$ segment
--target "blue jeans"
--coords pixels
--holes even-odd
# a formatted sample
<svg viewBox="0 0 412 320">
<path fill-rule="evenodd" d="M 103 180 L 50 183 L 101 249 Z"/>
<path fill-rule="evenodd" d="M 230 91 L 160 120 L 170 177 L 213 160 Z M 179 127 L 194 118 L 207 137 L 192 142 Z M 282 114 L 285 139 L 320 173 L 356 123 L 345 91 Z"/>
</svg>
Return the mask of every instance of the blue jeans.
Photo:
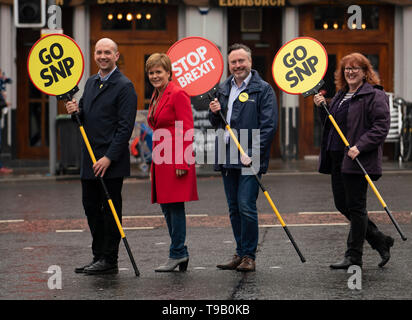
<svg viewBox="0 0 412 320">
<path fill-rule="evenodd" d="M 179 259 L 188 256 L 187 246 L 185 246 L 186 231 L 186 220 L 184 202 L 179 202 L 177 203 L 172 203 L 160 204 L 163 213 L 167 224 L 170 237 L 171 241 L 169 252 L 169 257 L 175 259 Z"/>
<path fill-rule="evenodd" d="M 240 169 L 224 169 L 222 172 L 224 187 L 229 209 L 230 219 L 234 236 L 236 243 L 236 254 L 241 257 L 247 256 L 255 260 L 258 241 L 258 219 L 256 203 L 259 192 L 259 185 L 255 176 L 253 175 L 242 175 Z"/>
</svg>

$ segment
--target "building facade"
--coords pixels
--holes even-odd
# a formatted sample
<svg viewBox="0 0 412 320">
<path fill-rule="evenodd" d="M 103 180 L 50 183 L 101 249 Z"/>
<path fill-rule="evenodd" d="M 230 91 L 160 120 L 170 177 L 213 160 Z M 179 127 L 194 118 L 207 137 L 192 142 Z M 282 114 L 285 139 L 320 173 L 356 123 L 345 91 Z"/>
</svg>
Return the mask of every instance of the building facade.
<svg viewBox="0 0 412 320">
<path fill-rule="evenodd" d="M 323 44 L 328 54 L 328 70 L 325 77 L 325 88 L 327 97 L 332 97 L 335 92 L 333 73 L 340 58 L 351 52 L 357 51 L 367 55 L 380 75 L 385 90 L 412 102 L 412 62 L 408 58 L 412 56 L 412 0 L 353 1 L 362 8 L 362 22 L 360 30 L 348 25 L 351 14 L 348 9 L 354 2 L 344 1 L 284 0 L 55 0 L 62 9 L 62 26 L 64 33 L 74 38 L 82 50 L 85 58 L 85 71 L 79 86 L 79 96 L 87 78 L 96 71 L 93 55 L 93 47 L 97 40 L 103 37 L 113 38 L 118 44 L 121 55 L 118 63 L 119 67 L 134 83 L 138 96 L 138 109 L 146 109 L 150 98 L 151 88 L 144 71 L 145 60 L 152 52 L 166 52 L 173 43 L 182 38 L 190 36 L 201 36 L 213 41 L 220 49 L 227 64 L 227 49 L 230 44 L 240 42 L 247 44 L 253 50 L 253 66 L 275 90 L 279 103 L 279 126 L 272 152 L 272 158 L 297 159 L 317 155 L 319 151 L 321 126 L 311 98 L 305 98 L 284 93 L 277 88 L 272 76 L 272 63 L 276 53 L 283 44 L 297 36 L 309 36 L 317 39 Z M 37 90 L 30 82 L 27 71 L 26 62 L 31 47 L 40 37 L 40 28 L 15 28 L 14 23 L 12 0 L 0 0 L 0 68 L 14 82 L 7 86 L 7 96 L 11 104 L 9 113 L 2 117 L 2 155 L 14 159 L 48 159 L 50 151 L 50 125 L 55 125 L 49 118 L 49 98 Z M 394 153 L 394 147 L 388 144 L 385 148 L 385 154 L 391 158 Z M 57 114 L 65 113 L 62 103 L 57 104 Z M 204 111 L 207 106 L 198 102 L 198 107 Z M 227 65 L 222 76 L 222 80 L 227 77 Z"/>
</svg>

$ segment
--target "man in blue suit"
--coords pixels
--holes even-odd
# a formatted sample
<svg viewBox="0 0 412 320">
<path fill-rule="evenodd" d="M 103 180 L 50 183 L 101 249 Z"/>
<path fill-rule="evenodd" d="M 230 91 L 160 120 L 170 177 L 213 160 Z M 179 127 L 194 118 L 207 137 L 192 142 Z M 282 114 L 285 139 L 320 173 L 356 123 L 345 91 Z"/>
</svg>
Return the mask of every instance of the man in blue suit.
<svg viewBox="0 0 412 320">
<path fill-rule="evenodd" d="M 242 174 L 242 165 L 249 165 L 251 161 L 250 157 L 257 157 L 252 153 L 258 153 L 261 162 L 252 164 L 256 168 L 259 177 L 267 171 L 268 167 L 271 146 L 277 126 L 277 100 L 272 87 L 260 78 L 258 72 L 252 69 L 252 53 L 249 47 L 242 44 L 234 44 L 229 48 L 228 59 L 229 69 L 231 76 L 219 86 L 215 100 L 210 102 L 209 120 L 215 129 L 224 128 L 224 123 L 219 114 L 221 110 L 231 128 L 240 133 L 247 131 L 248 148 L 244 151 L 249 155 L 244 157 L 237 154 L 234 158 L 231 154 L 231 139 L 227 131 L 223 137 L 216 136 L 215 152 L 220 149 L 218 145 L 223 145 L 223 151 L 226 155 L 224 163 L 220 162 L 219 155 L 215 161 L 215 170 L 222 172 L 224 188 L 228 204 L 231 224 L 236 244 L 236 252 L 229 263 L 216 265 L 221 269 L 243 271 L 255 271 L 255 262 L 258 239 L 258 219 L 256 203 L 259 191 L 259 185 L 254 175 Z M 259 145 L 253 141 L 253 130 L 259 130 Z"/>
<path fill-rule="evenodd" d="M 109 206 L 98 177 L 103 177 L 120 221 L 122 217 L 122 201 L 121 192 L 123 184 L 123 178 L 130 175 L 130 157 L 128 144 L 134 125 L 137 107 L 137 96 L 132 82 L 121 73 L 116 65 L 119 55 L 117 44 L 112 39 L 102 38 L 95 44 L 94 59 L 99 69 L 98 73 L 87 80 L 83 94 L 78 105 L 75 99 L 66 103 L 66 109 L 69 114 L 78 113 L 81 119 L 97 161 L 94 165 L 83 141 L 82 146 L 81 168 L 82 198 L 83 205 L 92 237 L 92 247 L 93 259 L 89 264 L 75 269 L 75 273 L 100 274 L 113 274 L 118 273 L 118 252 L 120 240 L 120 234 Z"/>
</svg>

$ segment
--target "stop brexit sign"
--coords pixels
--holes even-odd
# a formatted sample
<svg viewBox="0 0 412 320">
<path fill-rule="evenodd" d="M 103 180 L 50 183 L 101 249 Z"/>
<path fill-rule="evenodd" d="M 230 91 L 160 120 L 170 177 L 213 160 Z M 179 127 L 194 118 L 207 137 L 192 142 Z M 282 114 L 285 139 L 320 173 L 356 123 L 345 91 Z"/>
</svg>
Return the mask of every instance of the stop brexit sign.
<svg viewBox="0 0 412 320">
<path fill-rule="evenodd" d="M 200 37 L 188 37 L 178 41 L 170 47 L 167 53 L 172 63 L 173 81 L 191 96 L 196 96 L 204 93 L 210 90 L 219 82 L 223 72 L 223 58 L 217 46 L 207 39 Z"/>
</svg>

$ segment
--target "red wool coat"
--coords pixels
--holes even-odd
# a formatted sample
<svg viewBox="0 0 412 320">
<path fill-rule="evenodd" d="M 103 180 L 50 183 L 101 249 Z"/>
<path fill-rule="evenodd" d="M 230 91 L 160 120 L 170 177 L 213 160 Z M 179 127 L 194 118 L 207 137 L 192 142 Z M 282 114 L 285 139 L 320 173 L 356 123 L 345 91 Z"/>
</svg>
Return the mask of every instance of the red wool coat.
<svg viewBox="0 0 412 320">
<path fill-rule="evenodd" d="M 184 202 L 198 200 L 195 161 L 192 144 L 193 145 L 194 125 L 190 99 L 186 92 L 172 82 L 169 82 L 158 103 L 152 120 L 148 117 L 148 122 L 153 131 L 153 141 L 151 175 L 151 185 L 152 203 L 163 203 Z M 176 174 L 176 169 L 188 170 L 185 175 L 178 177 Z"/>
</svg>

